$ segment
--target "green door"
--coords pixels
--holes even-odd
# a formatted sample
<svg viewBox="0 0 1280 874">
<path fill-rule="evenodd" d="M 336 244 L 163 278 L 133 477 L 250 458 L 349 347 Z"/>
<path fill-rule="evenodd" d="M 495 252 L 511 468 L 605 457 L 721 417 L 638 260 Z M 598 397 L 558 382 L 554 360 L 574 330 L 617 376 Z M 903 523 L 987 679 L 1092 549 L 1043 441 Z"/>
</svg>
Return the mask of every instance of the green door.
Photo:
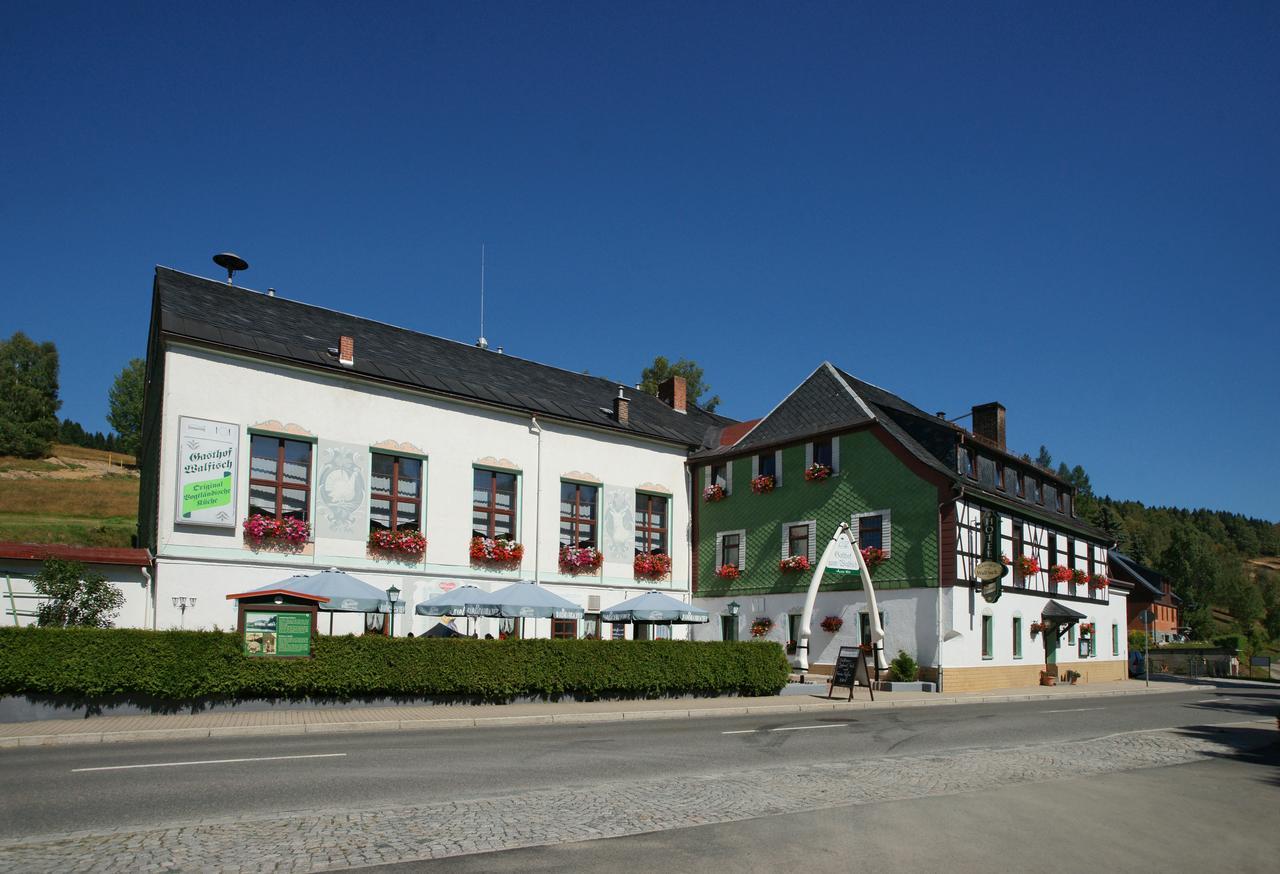
<svg viewBox="0 0 1280 874">
<path fill-rule="evenodd" d="M 1050 625 L 1043 633 L 1046 656 L 1046 665 L 1056 665 L 1056 659 L 1058 644 L 1058 630 L 1056 625 Z"/>
</svg>

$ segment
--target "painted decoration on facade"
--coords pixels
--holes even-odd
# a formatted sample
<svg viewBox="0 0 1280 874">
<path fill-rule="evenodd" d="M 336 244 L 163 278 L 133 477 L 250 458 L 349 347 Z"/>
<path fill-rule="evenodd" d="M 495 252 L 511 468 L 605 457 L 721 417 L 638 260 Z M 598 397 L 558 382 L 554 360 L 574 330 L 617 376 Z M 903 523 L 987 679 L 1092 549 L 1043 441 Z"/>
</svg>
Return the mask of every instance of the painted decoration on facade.
<svg viewBox="0 0 1280 874">
<path fill-rule="evenodd" d="M 237 525 L 236 510 L 236 488 L 239 453 L 239 425 L 185 416 L 179 416 L 179 458 L 177 470 L 176 516 L 179 523 L 217 527 L 233 528 Z"/>
<path fill-rule="evenodd" d="M 606 561 L 632 563 L 635 553 L 635 490 L 631 488 L 603 485 L 603 553 Z"/>
<path fill-rule="evenodd" d="M 319 444 L 319 464 L 316 482 L 317 536 L 336 539 L 364 541 L 368 536 L 367 467 L 369 463 L 369 453 L 365 447 L 321 440 Z"/>
</svg>

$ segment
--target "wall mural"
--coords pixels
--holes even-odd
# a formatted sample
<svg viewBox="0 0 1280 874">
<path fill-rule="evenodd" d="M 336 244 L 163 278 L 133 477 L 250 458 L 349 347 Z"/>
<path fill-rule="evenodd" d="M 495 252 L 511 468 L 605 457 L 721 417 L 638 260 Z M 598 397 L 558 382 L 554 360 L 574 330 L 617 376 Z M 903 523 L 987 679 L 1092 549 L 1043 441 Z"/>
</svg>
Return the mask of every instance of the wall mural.
<svg viewBox="0 0 1280 874">
<path fill-rule="evenodd" d="M 320 440 L 319 445 L 319 465 L 316 483 L 317 537 L 364 541 L 368 536 L 368 518 L 367 483 L 370 460 L 367 447 Z"/>
<path fill-rule="evenodd" d="M 635 489 L 605 485 L 603 491 L 602 541 L 604 557 L 607 562 L 631 563 L 634 559 L 635 527 L 634 511 L 635 505 Z"/>
</svg>

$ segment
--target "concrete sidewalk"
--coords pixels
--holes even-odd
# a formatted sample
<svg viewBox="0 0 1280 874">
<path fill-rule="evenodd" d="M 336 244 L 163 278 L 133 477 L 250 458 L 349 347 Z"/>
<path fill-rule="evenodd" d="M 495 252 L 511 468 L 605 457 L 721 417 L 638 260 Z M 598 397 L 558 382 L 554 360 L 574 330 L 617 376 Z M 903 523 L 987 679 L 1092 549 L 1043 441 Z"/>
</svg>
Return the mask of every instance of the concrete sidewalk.
<svg viewBox="0 0 1280 874">
<path fill-rule="evenodd" d="M 359 708 L 304 708 L 256 711 L 102 717 L 0 724 L 0 748 L 192 738 L 303 734 L 362 731 L 401 731 L 437 729 L 754 715 L 775 716 L 807 713 L 1038 700 L 1068 700 L 1132 694 L 1152 694 L 1186 691 L 1204 687 L 1188 683 L 1162 682 L 1149 688 L 1133 680 L 1075 686 L 1037 687 L 944 695 L 918 692 L 878 692 L 873 704 L 866 689 L 857 688 L 853 702 L 836 697 L 783 695 L 755 698 L 702 698 L 581 702 L 552 702 L 499 705 L 408 705 Z"/>
</svg>

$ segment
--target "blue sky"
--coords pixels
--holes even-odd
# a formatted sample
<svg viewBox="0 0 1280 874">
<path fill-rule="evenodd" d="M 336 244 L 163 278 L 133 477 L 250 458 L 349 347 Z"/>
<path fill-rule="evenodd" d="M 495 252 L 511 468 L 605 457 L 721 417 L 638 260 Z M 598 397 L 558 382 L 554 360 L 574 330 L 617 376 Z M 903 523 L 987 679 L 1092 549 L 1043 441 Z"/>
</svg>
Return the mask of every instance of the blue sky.
<svg viewBox="0 0 1280 874">
<path fill-rule="evenodd" d="M 952 417 L 990 399 L 1008 406 L 1010 447 L 1085 465 L 1098 490 L 1151 503 L 1217 507 L 1277 519 L 1280 325 L 1280 3 L 632 4 L 12 5 L 0 36 L 0 99 L 7 121 L 0 142 L 0 330 L 56 341 L 62 355 L 63 415 L 104 430 L 109 382 L 129 358 L 144 354 L 153 264 L 216 277 L 210 255 L 229 248 L 251 261 L 242 284 L 465 341 L 478 335 L 479 245 L 488 250 L 487 337 L 509 353 L 632 382 L 655 354 L 698 359 L 729 416 L 761 415 L 824 359 Z"/>
</svg>

